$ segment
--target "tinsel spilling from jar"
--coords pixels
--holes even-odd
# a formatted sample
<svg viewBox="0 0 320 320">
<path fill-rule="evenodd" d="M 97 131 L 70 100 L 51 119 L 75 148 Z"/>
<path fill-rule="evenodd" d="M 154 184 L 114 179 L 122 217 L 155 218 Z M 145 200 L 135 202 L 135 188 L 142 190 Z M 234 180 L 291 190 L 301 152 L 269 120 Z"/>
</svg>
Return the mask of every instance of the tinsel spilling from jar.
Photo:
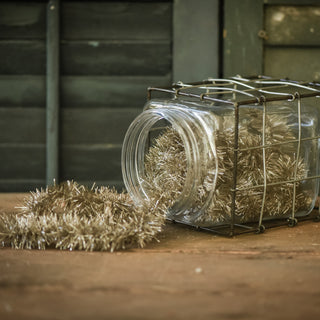
<svg viewBox="0 0 320 320">
<path fill-rule="evenodd" d="M 310 195 L 300 189 L 300 182 L 291 182 L 294 178 L 302 180 L 307 174 L 303 158 L 296 159 L 296 153 L 297 149 L 295 141 L 295 136 L 285 120 L 275 114 L 266 115 L 265 124 L 265 142 L 272 147 L 265 148 L 265 161 L 266 173 L 263 169 L 262 134 L 262 111 L 251 109 L 245 117 L 245 125 L 241 125 L 239 129 L 239 151 L 237 164 L 238 168 L 237 183 L 239 188 L 236 199 L 236 219 L 238 223 L 254 222 L 259 221 L 263 199 L 264 174 L 266 174 L 267 190 L 264 203 L 263 218 L 272 218 L 289 216 L 293 208 L 294 188 L 296 188 L 295 203 L 295 212 L 309 207 L 312 202 Z M 218 161 L 218 171 L 216 172 L 216 164 L 214 159 L 206 165 L 206 169 L 201 171 L 201 183 L 193 200 L 196 205 L 188 210 L 182 218 L 184 222 L 192 221 L 200 226 L 212 226 L 230 222 L 232 199 L 234 158 L 234 130 L 226 118 L 224 123 L 215 132 L 215 142 Z M 182 192 L 184 187 L 187 173 L 187 159 L 182 141 L 178 133 L 171 127 L 169 127 L 155 139 L 145 158 L 145 174 L 148 196 L 153 202 L 161 198 L 167 208 L 172 207 Z M 209 203 L 204 207 L 213 186 L 213 175 L 217 173 L 217 182 Z M 289 141 L 284 148 L 283 141 Z M 293 176 L 296 170 L 296 177 Z M 196 221 L 193 216 L 197 216 Z"/>
<path fill-rule="evenodd" d="M 4 246 L 33 249 L 57 248 L 67 250 L 95 250 L 110 251 L 135 247 L 142 247 L 157 236 L 165 222 L 167 213 L 182 193 L 188 169 L 184 146 L 180 136 L 173 128 L 168 127 L 163 133 L 155 138 L 145 157 L 145 177 L 149 199 L 141 205 L 136 205 L 127 193 L 120 193 L 105 187 L 88 188 L 71 181 L 31 193 L 17 213 L 0 215 L 0 242 Z M 267 115 L 265 121 L 265 142 L 273 147 L 265 148 L 265 173 L 263 167 L 263 160 L 261 127 L 262 111 L 251 110 L 245 119 L 246 123 L 239 128 L 239 146 L 238 165 L 238 189 L 236 201 L 237 222 L 241 223 L 257 221 L 261 212 L 263 197 L 263 187 L 252 188 L 263 185 L 265 174 L 268 185 L 264 203 L 263 218 L 270 218 L 289 215 L 293 206 L 292 199 L 295 198 L 295 211 L 311 206 L 312 198 L 304 191 L 300 191 L 300 182 L 291 182 L 294 178 L 298 181 L 306 176 L 307 169 L 301 159 L 296 157 L 296 143 L 291 141 L 295 141 L 295 136 L 285 121 L 276 115 Z M 229 223 L 231 214 L 231 195 L 234 161 L 234 127 L 228 124 L 229 119 L 225 118 L 223 125 L 215 129 L 215 140 L 217 161 L 208 162 L 201 172 L 199 188 L 192 196 L 196 205 L 185 214 L 185 221 L 197 215 L 196 223 L 200 226 Z M 282 141 L 289 141 L 284 149 Z M 294 187 L 297 193 L 293 197 Z M 216 176 L 216 184 L 212 183 Z M 280 184 L 272 184 L 280 181 Z"/>
</svg>

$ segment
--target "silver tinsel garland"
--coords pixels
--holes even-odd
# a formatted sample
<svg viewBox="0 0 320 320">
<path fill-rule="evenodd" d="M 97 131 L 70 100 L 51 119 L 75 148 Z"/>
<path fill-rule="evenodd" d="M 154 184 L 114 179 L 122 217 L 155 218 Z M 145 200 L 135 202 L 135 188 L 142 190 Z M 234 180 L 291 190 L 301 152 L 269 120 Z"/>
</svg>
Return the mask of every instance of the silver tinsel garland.
<svg viewBox="0 0 320 320">
<path fill-rule="evenodd" d="M 265 149 L 266 173 L 267 183 L 284 181 L 278 185 L 268 186 L 264 206 L 263 214 L 264 218 L 273 218 L 290 214 L 293 206 L 294 183 L 288 181 L 294 179 L 295 168 L 297 172 L 296 179 L 303 179 L 306 175 L 306 169 L 302 158 L 296 159 L 296 143 L 289 143 L 295 140 L 294 134 L 284 119 L 275 114 L 266 115 L 265 132 L 266 144 L 273 146 Z M 198 225 L 211 226 L 229 222 L 231 214 L 234 158 L 234 133 L 233 126 L 227 123 L 215 131 L 215 142 L 218 161 L 218 179 L 211 200 L 204 210 L 198 214 L 207 200 L 213 185 L 213 177 L 216 171 L 215 160 L 208 160 L 199 177 L 200 182 L 197 194 L 192 195 L 194 207 L 189 209 L 183 218 Z M 237 191 L 236 206 L 237 223 L 258 221 L 260 216 L 263 198 L 263 187 L 255 188 L 252 187 L 264 184 L 262 141 L 262 111 L 256 110 L 249 111 L 244 124 L 239 127 L 239 149 L 247 149 L 238 153 L 238 186 L 241 190 Z M 145 159 L 146 183 L 150 197 L 154 202 L 161 198 L 166 207 L 170 208 L 179 197 L 184 187 L 187 173 L 187 161 L 183 143 L 177 132 L 173 128 L 169 128 L 156 138 Z M 306 210 L 310 205 L 312 201 L 311 197 L 300 188 L 301 183 L 296 182 L 295 211 Z M 287 141 L 286 145 L 281 144 Z"/>
<path fill-rule="evenodd" d="M 134 247 L 142 247 L 148 242 L 155 239 L 165 221 L 165 211 L 160 209 L 160 206 L 147 205 L 136 207 L 128 194 L 115 192 L 117 191 L 104 187 L 90 189 L 71 181 L 64 183 L 33 192 L 25 200 L 18 214 L 6 214 L 0 216 L 0 242 L 4 246 L 11 246 L 17 249 L 30 249 L 35 248 L 39 249 L 52 248 L 67 249 L 111 251 Z"/>
</svg>

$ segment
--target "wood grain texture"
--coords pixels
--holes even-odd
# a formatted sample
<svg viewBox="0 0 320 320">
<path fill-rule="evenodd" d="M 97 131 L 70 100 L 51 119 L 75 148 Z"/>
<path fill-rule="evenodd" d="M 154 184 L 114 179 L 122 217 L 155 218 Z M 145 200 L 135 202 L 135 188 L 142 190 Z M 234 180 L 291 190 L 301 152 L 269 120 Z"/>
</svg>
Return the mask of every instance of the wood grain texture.
<svg viewBox="0 0 320 320">
<path fill-rule="evenodd" d="M 222 237 L 181 227 L 168 222 L 155 240 L 142 249 L 138 248 L 114 253 L 103 252 L 62 251 L 53 249 L 45 250 L 15 250 L 8 248 L 0 248 L 0 316 L 1 320 L 24 319 L 98 319 L 139 319 L 143 320 L 178 319 L 190 320 L 221 319 L 298 320 L 302 319 L 315 320 L 319 318 L 320 274 L 320 224 L 309 221 L 292 228 L 284 227 L 267 230 L 262 234 L 249 234 L 227 239 Z M 13 211 L 27 194 L 0 194 L 0 214 L 5 215 Z"/>
<path fill-rule="evenodd" d="M 163 76 L 128 76 L 124 77 L 118 76 L 111 77 L 107 76 L 66 76 L 62 78 L 61 101 L 63 107 L 73 107 L 77 108 L 88 107 L 135 108 L 142 108 L 146 101 L 147 93 L 147 87 L 154 85 L 161 86 L 171 85 L 171 74 Z"/>
<path fill-rule="evenodd" d="M 264 73 L 271 76 L 276 77 L 289 77 L 290 79 L 310 81 L 320 81 L 320 48 L 305 48 L 301 47 L 296 48 L 290 47 L 265 47 L 265 62 Z"/>
<path fill-rule="evenodd" d="M 60 132 L 61 142 L 59 147 L 61 168 L 59 176 L 63 179 L 74 179 L 82 183 L 114 184 L 119 188 L 123 186 L 120 167 L 121 142 L 129 125 L 145 104 L 148 86 L 166 86 L 172 83 L 172 52 L 172 1 L 141 1 L 107 1 L 103 2 L 81 1 L 61 1 L 61 14 L 60 71 L 62 75 L 60 83 Z M 4 164 L 0 173 L 0 191 L 28 191 L 28 188 L 45 185 L 45 170 L 46 166 L 45 141 L 46 72 L 46 11 L 47 1 L 27 2 L 16 3 L 7 1 L 0 3 L 0 58 L 3 63 L 0 66 L 0 123 L 3 132 L 0 137 L 1 160 Z"/>
<path fill-rule="evenodd" d="M 4 2 L 0 2 L 0 39 L 45 39 L 46 29 L 46 3 L 34 2 L 25 1 L 25 2 L 14 3 L 13 1 L 6 1 Z"/>
<path fill-rule="evenodd" d="M 1 179 L 44 179 L 45 175 L 45 144 L 28 144 L 24 143 L 22 144 L 0 144 L 0 150 L 1 158 L 0 175 Z"/>
<path fill-rule="evenodd" d="M 147 76 L 154 75 L 160 76 L 165 75 L 171 72 L 171 45 L 170 41 L 159 42 L 153 41 L 146 42 L 128 41 L 117 41 L 112 42 L 100 41 L 64 42 L 61 48 L 62 54 L 61 69 L 63 75 L 98 75 L 119 76 L 132 75 L 136 76 L 147 75 Z"/>
<path fill-rule="evenodd" d="M 22 75 L 0 75 L 0 106 L 9 107 L 44 107 L 46 98 L 46 89 L 45 78 L 44 76 Z"/>
<path fill-rule="evenodd" d="M 0 143 L 14 144 L 19 143 L 44 144 L 45 142 L 46 129 L 45 128 L 45 112 L 44 108 L 6 108 L 0 107 L 0 129 L 1 127 Z"/>
<path fill-rule="evenodd" d="M 109 147 L 111 146 L 91 146 L 89 147 L 81 145 L 76 145 L 74 146 L 62 146 L 61 151 L 61 167 L 60 174 L 65 179 L 73 179 L 77 181 L 86 180 L 96 181 L 107 180 L 122 180 L 121 167 L 121 146 Z"/>
<path fill-rule="evenodd" d="M 113 185 L 119 189 L 123 187 L 120 161 L 121 157 L 121 145 L 126 131 L 131 122 L 141 111 L 140 109 L 125 109 L 115 110 L 100 108 L 92 109 L 64 109 L 61 113 L 61 130 L 60 163 L 61 167 L 60 174 L 61 179 L 72 179 L 90 186 L 94 181 L 99 185 Z M 45 168 L 45 110 L 41 108 L 0 108 L 0 123 L 3 133 L 0 137 L 1 166 L 0 171 L 0 192 L 17 191 L 28 191 L 28 187 L 37 187 L 40 180 L 44 182 Z M 28 180 L 37 180 L 31 185 Z"/>
<path fill-rule="evenodd" d="M 97 5 L 94 5 L 89 1 L 79 2 L 64 2 L 62 5 L 62 32 L 61 36 L 63 40 L 97 39 L 110 39 L 117 40 L 122 39 L 127 40 L 132 39 L 139 40 L 167 40 L 171 38 L 172 3 L 168 2 L 155 1 L 147 2 L 101 2 Z"/>
<path fill-rule="evenodd" d="M 220 69 L 219 62 L 219 37 L 220 29 L 219 18 L 219 1 L 213 0 L 201 0 L 197 1 L 189 0 L 174 0 L 173 51 L 173 81 L 193 82 L 212 77 L 218 77 Z"/>
<path fill-rule="evenodd" d="M 85 40 L 90 39 L 110 39 L 117 40 L 119 39 L 162 40 L 171 38 L 172 3 L 159 1 L 141 2 L 134 2 L 130 1 L 122 2 L 100 2 L 95 5 L 90 1 L 61 2 L 61 38 L 70 40 L 81 39 Z M 0 39 L 45 39 L 46 28 L 45 23 L 46 1 L 40 2 L 22 2 L 18 5 L 12 2 L 7 1 L 0 3 Z"/>
<path fill-rule="evenodd" d="M 84 109 L 62 109 L 60 118 L 61 128 L 61 143 L 65 145 L 80 144 L 121 144 L 125 133 L 130 124 L 137 115 L 142 112 L 142 109 L 125 108 L 121 109 L 95 108 L 88 108 Z M 28 143 L 37 144 L 45 143 L 45 112 L 44 108 L 0 108 L 0 124 L 1 130 L 0 143 L 14 144 L 19 143 Z"/>
<path fill-rule="evenodd" d="M 44 75 L 46 71 L 46 45 L 44 41 L 40 40 L 7 40 L 3 41 L 0 41 L 0 58 L 2 62 L 0 65 L 0 74 L 5 75 Z"/>
<path fill-rule="evenodd" d="M 317 6 L 266 6 L 265 17 L 265 27 L 268 37 L 266 41 L 266 45 L 278 45 L 282 46 L 284 45 L 307 46 L 320 46 L 320 1 Z"/>
<path fill-rule="evenodd" d="M 166 86 L 171 84 L 171 73 L 164 76 L 103 76 L 67 76 L 61 77 L 61 105 L 65 108 L 107 107 L 128 108 L 142 108 L 146 100 L 148 86 Z M 12 75 L 0 75 L 0 106 L 9 107 L 45 107 L 45 76 L 20 75 L 22 76 Z"/>
<path fill-rule="evenodd" d="M 95 108 L 88 108 L 86 109 L 66 109 L 62 110 L 61 129 L 62 127 L 61 136 L 61 142 L 63 145 L 84 144 L 92 145 L 99 144 L 122 144 L 126 131 L 131 123 L 138 114 L 142 112 L 142 108 L 136 109 L 131 108 L 117 109 Z"/>
<path fill-rule="evenodd" d="M 223 74 L 225 77 L 237 75 L 245 76 L 262 74 L 263 68 L 263 41 L 258 36 L 259 30 L 263 29 L 263 0 L 245 0 L 241 1 L 233 0 L 224 0 L 224 28 L 223 35 L 224 41 L 223 58 Z"/>
<path fill-rule="evenodd" d="M 122 181 L 121 166 L 120 162 L 121 158 L 121 145 L 70 145 L 60 147 L 60 176 L 61 180 L 73 180 L 90 184 L 96 182 L 101 185 L 108 181 L 113 183 L 118 187 L 122 187 Z M 12 191 L 20 192 L 29 190 L 30 183 L 22 184 L 28 181 L 36 181 L 36 183 L 45 182 L 45 171 L 46 167 L 45 154 L 45 144 L 0 144 L 1 163 L 0 170 L 0 192 L 6 192 L 9 190 L 9 185 L 19 187 L 19 189 L 10 189 Z"/>
<path fill-rule="evenodd" d="M 62 75 L 106 75 L 110 76 L 114 75 L 118 76 L 133 75 L 137 76 L 146 75 L 165 75 L 171 72 L 171 46 L 170 42 L 125 42 L 117 41 L 113 42 L 89 41 L 63 42 L 60 47 L 61 57 L 61 61 L 60 70 Z M 0 58 L 2 62 L 0 65 L 0 74 L 17 75 L 44 75 L 46 72 L 46 45 L 44 41 L 36 40 L 0 41 Z"/>
</svg>

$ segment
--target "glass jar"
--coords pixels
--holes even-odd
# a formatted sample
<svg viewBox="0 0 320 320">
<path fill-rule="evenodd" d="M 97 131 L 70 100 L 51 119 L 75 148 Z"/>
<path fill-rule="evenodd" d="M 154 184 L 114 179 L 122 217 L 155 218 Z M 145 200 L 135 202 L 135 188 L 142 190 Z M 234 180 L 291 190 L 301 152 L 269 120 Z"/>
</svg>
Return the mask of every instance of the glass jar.
<svg viewBox="0 0 320 320">
<path fill-rule="evenodd" d="M 125 136 L 122 152 L 122 169 L 124 182 L 128 192 L 137 204 L 148 202 L 162 207 L 166 212 L 169 219 L 201 227 L 210 227 L 228 224 L 241 224 L 257 222 L 261 225 L 264 220 L 298 217 L 308 215 L 313 208 L 318 194 L 319 176 L 319 118 L 317 105 L 320 92 L 315 85 L 304 85 L 294 82 L 261 78 L 255 79 L 232 78 L 230 79 L 210 79 L 201 83 L 191 84 L 176 83 L 172 88 L 150 88 L 149 92 L 165 92 L 173 95 L 168 99 L 150 99 L 145 106 L 143 112 L 132 122 Z"/>
</svg>

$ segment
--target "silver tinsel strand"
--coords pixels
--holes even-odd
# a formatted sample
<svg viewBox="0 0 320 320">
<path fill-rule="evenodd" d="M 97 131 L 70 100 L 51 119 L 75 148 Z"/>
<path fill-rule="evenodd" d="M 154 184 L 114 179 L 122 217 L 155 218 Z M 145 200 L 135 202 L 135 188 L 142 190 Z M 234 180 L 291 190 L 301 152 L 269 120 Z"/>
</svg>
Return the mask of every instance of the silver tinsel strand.
<svg viewBox="0 0 320 320">
<path fill-rule="evenodd" d="M 0 215 L 0 242 L 4 246 L 11 246 L 17 249 L 36 249 L 55 248 L 73 250 L 77 249 L 91 251 L 95 250 L 110 251 L 135 247 L 142 247 L 148 242 L 155 239 L 165 221 L 165 212 L 158 206 L 146 205 L 139 207 L 134 205 L 128 194 L 115 192 L 117 191 L 104 187 L 90 189 L 71 181 L 33 192 L 25 200 L 18 214 Z"/>
<path fill-rule="evenodd" d="M 216 173 L 214 160 L 205 159 L 199 179 L 200 183 L 197 194 L 192 195 L 194 208 L 189 208 L 183 219 L 204 226 L 210 226 L 230 222 L 232 198 L 234 157 L 234 131 L 232 126 L 224 125 L 221 130 L 217 129 L 215 133 L 215 142 L 218 160 L 218 177 L 216 187 L 209 203 L 205 209 L 198 215 L 208 198 L 213 185 L 213 178 Z M 238 157 L 238 172 L 237 181 L 239 190 L 236 199 L 236 214 L 238 223 L 258 221 L 261 211 L 263 195 L 263 187 L 251 188 L 263 184 L 264 180 L 262 142 L 262 111 L 251 110 L 249 116 L 245 117 L 245 125 L 241 125 L 239 131 L 239 149 L 252 149 L 239 152 Z M 178 133 L 173 128 L 169 128 L 155 139 L 145 158 L 146 184 L 150 198 L 154 201 L 162 200 L 166 207 L 170 208 L 177 200 L 185 186 L 185 181 L 187 173 L 187 161 L 183 143 Z M 296 159 L 296 143 L 289 142 L 295 140 L 295 136 L 285 120 L 276 115 L 271 114 L 266 116 L 265 135 L 266 143 L 273 146 L 265 149 L 267 183 L 289 181 L 294 178 L 294 171 L 297 166 L 297 179 L 303 179 L 307 172 L 302 158 Z M 291 214 L 294 184 L 290 181 L 278 185 L 268 186 L 264 206 L 263 217 L 268 218 L 283 216 Z M 301 184 L 296 182 L 295 211 L 304 210 L 309 207 L 312 201 L 311 197 L 300 188 Z M 287 141 L 285 145 L 280 143 Z M 194 221 L 195 214 L 197 217 Z"/>
</svg>

